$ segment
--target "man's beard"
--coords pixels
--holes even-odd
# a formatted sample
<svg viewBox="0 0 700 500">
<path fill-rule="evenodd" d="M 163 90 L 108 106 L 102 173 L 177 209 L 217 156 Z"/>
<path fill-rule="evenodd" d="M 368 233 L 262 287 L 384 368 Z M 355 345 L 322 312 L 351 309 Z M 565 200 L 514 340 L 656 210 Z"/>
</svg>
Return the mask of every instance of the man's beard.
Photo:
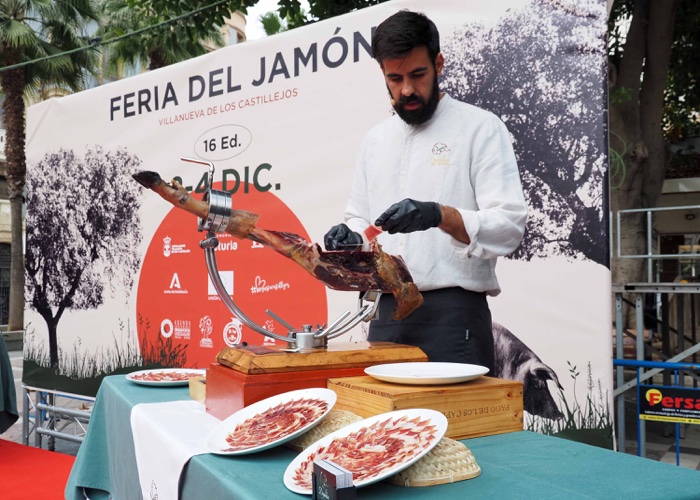
<svg viewBox="0 0 700 500">
<path fill-rule="evenodd" d="M 399 102 L 393 107 L 397 113 L 407 124 L 416 126 L 424 123 L 432 117 L 439 103 L 439 89 L 437 75 L 435 75 L 432 90 L 427 102 L 422 98 L 415 94 L 408 96 L 401 95 Z M 414 110 L 406 110 L 405 105 L 413 102 L 420 102 L 421 106 Z"/>
</svg>

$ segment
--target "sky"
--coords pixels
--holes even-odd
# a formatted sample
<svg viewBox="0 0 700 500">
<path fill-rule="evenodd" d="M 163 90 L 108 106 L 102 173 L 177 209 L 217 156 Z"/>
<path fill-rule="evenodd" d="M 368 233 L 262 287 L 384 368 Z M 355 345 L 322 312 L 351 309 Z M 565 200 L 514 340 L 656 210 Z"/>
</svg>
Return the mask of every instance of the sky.
<svg viewBox="0 0 700 500">
<path fill-rule="evenodd" d="M 249 41 L 264 38 L 265 34 L 261 23 L 257 20 L 260 16 L 269 12 L 277 9 L 278 0 L 260 0 L 256 5 L 248 9 L 248 13 L 246 17 L 247 22 L 245 31 L 247 40 Z M 308 0 L 301 0 L 302 7 L 307 11 L 309 10 Z"/>
</svg>

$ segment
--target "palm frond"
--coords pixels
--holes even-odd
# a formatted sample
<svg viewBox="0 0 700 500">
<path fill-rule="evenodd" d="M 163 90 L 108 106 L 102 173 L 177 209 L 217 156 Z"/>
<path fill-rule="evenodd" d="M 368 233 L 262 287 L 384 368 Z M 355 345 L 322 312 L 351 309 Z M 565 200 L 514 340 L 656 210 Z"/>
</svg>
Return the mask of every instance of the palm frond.
<svg viewBox="0 0 700 500">
<path fill-rule="evenodd" d="M 13 48 L 20 48 L 26 46 L 30 46 L 38 40 L 38 35 L 30 26 L 14 19 L 9 19 L 0 26 L 2 31 L 0 35 L 3 41 Z"/>
</svg>

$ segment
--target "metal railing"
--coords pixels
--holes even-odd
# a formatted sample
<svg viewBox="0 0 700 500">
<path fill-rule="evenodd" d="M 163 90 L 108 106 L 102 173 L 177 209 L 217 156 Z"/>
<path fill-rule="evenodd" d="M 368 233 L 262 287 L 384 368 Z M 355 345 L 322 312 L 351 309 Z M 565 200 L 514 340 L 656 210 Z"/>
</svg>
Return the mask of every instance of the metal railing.
<svg viewBox="0 0 700 500">
<path fill-rule="evenodd" d="M 89 423 L 91 412 L 86 410 L 68 408 L 60 399 L 78 400 L 93 404 L 95 399 L 87 396 L 80 396 L 68 393 L 47 389 L 27 386 L 23 386 L 23 413 L 22 432 L 23 444 L 27 445 L 32 434 L 34 435 L 34 446 L 41 448 L 43 438 L 47 437 L 49 450 L 54 451 L 55 439 L 59 439 L 79 443 L 83 441 Z M 32 401 L 32 393 L 36 399 Z"/>
<path fill-rule="evenodd" d="M 635 209 L 621 210 L 616 213 L 616 223 L 615 240 L 617 249 L 616 254 L 617 258 L 647 259 L 647 278 L 650 283 L 658 281 L 654 278 L 653 265 L 656 260 L 665 259 L 687 259 L 700 260 L 700 253 L 695 252 L 689 253 L 683 253 L 663 254 L 654 252 L 654 223 L 653 216 L 657 213 L 665 213 L 673 211 L 681 211 L 686 212 L 686 215 L 692 215 L 692 221 L 697 220 L 697 229 L 692 234 L 700 233 L 700 218 L 696 219 L 695 213 L 700 211 L 700 205 L 693 205 L 691 206 L 657 207 L 658 208 Z M 621 221 L 623 216 L 633 214 L 645 214 L 646 254 L 623 254 L 621 240 Z"/>
</svg>

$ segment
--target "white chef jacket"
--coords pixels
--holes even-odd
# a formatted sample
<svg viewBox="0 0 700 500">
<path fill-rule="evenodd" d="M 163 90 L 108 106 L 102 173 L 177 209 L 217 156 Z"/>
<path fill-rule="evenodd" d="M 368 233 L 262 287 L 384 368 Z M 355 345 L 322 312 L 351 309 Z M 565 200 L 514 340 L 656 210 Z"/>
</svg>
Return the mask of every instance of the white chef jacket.
<svg viewBox="0 0 700 500">
<path fill-rule="evenodd" d="M 432 118 L 420 126 L 407 125 L 397 114 L 374 127 L 364 139 L 357 158 L 355 175 L 345 215 L 346 222 L 352 230 L 362 234 L 369 224 L 393 204 L 406 198 L 422 201 L 431 201 L 457 208 L 471 241 L 468 246 L 436 228 L 405 234 L 380 233 L 378 240 L 385 252 L 403 257 L 418 288 L 423 291 L 448 287 L 458 287 L 495 296 L 501 292 L 495 272 L 497 257 L 512 254 L 523 238 L 527 209 L 509 133 L 501 120 L 492 113 L 454 99 L 444 93 Z"/>
</svg>

